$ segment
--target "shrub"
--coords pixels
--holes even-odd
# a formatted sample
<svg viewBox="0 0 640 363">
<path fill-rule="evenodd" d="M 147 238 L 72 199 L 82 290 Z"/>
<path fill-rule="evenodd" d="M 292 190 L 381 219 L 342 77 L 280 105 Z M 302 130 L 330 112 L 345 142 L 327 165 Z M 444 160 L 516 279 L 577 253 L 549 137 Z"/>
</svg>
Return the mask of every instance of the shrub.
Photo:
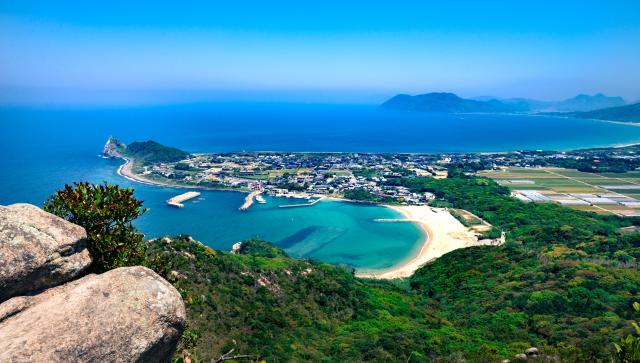
<svg viewBox="0 0 640 363">
<path fill-rule="evenodd" d="M 142 201 L 137 200 L 133 195 L 133 190 L 106 183 L 97 185 L 84 182 L 67 185 L 44 203 L 44 210 L 85 228 L 88 238 L 88 247 L 94 260 L 92 268 L 96 273 L 119 267 L 144 264 L 145 259 L 146 245 L 143 241 L 143 235 L 132 225 L 132 221 L 147 211 L 142 208 Z"/>
<path fill-rule="evenodd" d="M 625 363 L 635 363 L 640 362 L 640 337 L 638 337 L 640 334 L 640 327 L 636 321 L 632 323 L 636 336 L 629 335 L 625 338 L 621 339 L 618 344 L 614 344 L 615 350 L 615 361 Z M 634 302 L 633 307 L 636 312 L 640 312 L 640 303 Z"/>
</svg>

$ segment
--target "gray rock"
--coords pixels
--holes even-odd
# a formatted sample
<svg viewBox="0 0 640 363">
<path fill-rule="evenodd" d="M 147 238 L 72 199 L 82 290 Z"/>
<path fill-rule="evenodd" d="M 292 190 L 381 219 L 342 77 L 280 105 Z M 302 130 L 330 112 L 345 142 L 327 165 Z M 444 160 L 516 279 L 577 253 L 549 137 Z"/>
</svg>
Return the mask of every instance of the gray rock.
<svg viewBox="0 0 640 363">
<path fill-rule="evenodd" d="M 185 312 L 182 300 L 175 288 L 148 268 L 138 266 L 117 269 L 98 275 L 90 275 L 32 296 L 18 296 L 0 304 L 0 362 L 165 362 L 170 360 L 185 325 Z"/>
<path fill-rule="evenodd" d="M 524 353 L 528 356 L 538 356 L 539 354 L 539 352 L 538 348 L 534 347 L 529 347 L 531 348 L 526 349 Z"/>
<path fill-rule="evenodd" d="M 514 355 L 515 359 L 521 360 L 525 360 L 527 359 L 527 355 L 523 353 L 519 353 L 519 354 Z"/>
<path fill-rule="evenodd" d="M 78 226 L 29 204 L 15 204 L 8 206 L 0 206 L 0 302 L 17 295 L 44 288 L 55 286 L 73 279 L 83 272 L 91 263 L 91 258 L 86 246 L 86 232 L 82 227 Z"/>
</svg>

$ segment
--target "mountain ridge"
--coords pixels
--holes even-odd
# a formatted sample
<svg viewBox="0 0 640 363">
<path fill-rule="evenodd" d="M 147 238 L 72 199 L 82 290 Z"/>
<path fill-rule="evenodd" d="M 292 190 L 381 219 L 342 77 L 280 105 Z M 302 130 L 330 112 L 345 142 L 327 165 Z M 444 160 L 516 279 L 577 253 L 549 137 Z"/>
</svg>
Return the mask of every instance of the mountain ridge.
<svg viewBox="0 0 640 363">
<path fill-rule="evenodd" d="M 640 102 L 637 103 L 616 107 L 605 108 L 586 112 L 577 112 L 571 113 L 568 115 L 575 117 L 582 118 L 597 119 L 602 120 L 623 122 L 636 123 L 640 122 Z"/>
<path fill-rule="evenodd" d="M 586 112 L 606 108 L 623 106 L 627 104 L 621 97 L 615 96 L 611 97 L 600 93 L 594 95 L 580 94 L 574 97 L 558 101 L 542 101 L 525 98 L 512 98 L 502 99 L 490 96 L 485 96 L 470 98 L 462 98 L 453 93 L 441 92 L 434 92 L 417 95 L 399 94 L 380 104 L 380 108 L 407 111 L 436 112 L 456 113 L 468 112 L 511 113 L 538 112 Z"/>
</svg>

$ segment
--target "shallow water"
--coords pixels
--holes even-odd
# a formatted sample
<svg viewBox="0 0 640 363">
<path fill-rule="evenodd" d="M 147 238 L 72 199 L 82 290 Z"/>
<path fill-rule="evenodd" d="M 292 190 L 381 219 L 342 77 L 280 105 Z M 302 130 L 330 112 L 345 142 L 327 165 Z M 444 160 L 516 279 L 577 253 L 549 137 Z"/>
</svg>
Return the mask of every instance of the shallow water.
<svg viewBox="0 0 640 363">
<path fill-rule="evenodd" d="M 147 236 L 189 234 L 215 248 L 227 249 L 238 240 L 257 237 L 272 241 L 294 256 L 353 266 L 365 271 L 384 269 L 412 257 L 419 249 L 422 231 L 411 223 L 375 223 L 375 218 L 399 218 L 397 212 L 383 207 L 324 200 L 312 207 L 294 208 L 276 208 L 293 201 L 282 198 L 267 198 L 267 204 L 256 204 L 247 212 L 237 211 L 244 197 L 243 193 L 204 191 L 201 198 L 187 202 L 184 209 L 169 208 L 164 201 L 184 190 L 143 185 L 126 180 L 115 173 L 121 161 L 96 157 L 110 134 L 126 142 L 151 139 L 192 152 L 237 151 L 246 150 L 397 152 L 472 151 L 505 151 L 517 149 L 564 149 L 640 142 L 640 127 L 588 120 L 506 115 L 456 115 L 384 112 L 368 106 L 243 104 L 172 106 L 135 109 L 52 109 L 0 108 L 0 151 L 3 166 L 0 181 L 0 204 L 26 202 L 39 205 L 64 184 L 75 181 L 112 182 L 135 188 L 137 197 L 143 199 L 150 211 L 136 223 Z"/>
</svg>

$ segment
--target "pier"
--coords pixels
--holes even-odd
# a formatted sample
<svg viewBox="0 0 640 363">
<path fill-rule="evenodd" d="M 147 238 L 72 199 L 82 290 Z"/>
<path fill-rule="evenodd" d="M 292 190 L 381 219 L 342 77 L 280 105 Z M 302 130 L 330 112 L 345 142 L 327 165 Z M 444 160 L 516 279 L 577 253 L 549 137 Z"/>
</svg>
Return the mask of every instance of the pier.
<svg viewBox="0 0 640 363">
<path fill-rule="evenodd" d="M 190 191 L 171 198 L 167 200 L 167 204 L 171 206 L 179 208 L 183 208 L 184 206 L 183 202 L 197 197 L 201 195 L 201 193 L 200 192 Z"/>
<path fill-rule="evenodd" d="M 321 197 L 309 203 L 292 204 L 288 205 L 280 205 L 279 208 L 285 208 L 304 207 L 312 206 L 314 205 L 323 199 L 325 198 L 323 197 Z"/>
<path fill-rule="evenodd" d="M 243 205 L 238 209 L 241 211 L 245 211 L 249 209 L 253 203 L 255 197 L 261 194 L 261 191 L 256 191 L 252 192 L 246 196 Z"/>
</svg>

